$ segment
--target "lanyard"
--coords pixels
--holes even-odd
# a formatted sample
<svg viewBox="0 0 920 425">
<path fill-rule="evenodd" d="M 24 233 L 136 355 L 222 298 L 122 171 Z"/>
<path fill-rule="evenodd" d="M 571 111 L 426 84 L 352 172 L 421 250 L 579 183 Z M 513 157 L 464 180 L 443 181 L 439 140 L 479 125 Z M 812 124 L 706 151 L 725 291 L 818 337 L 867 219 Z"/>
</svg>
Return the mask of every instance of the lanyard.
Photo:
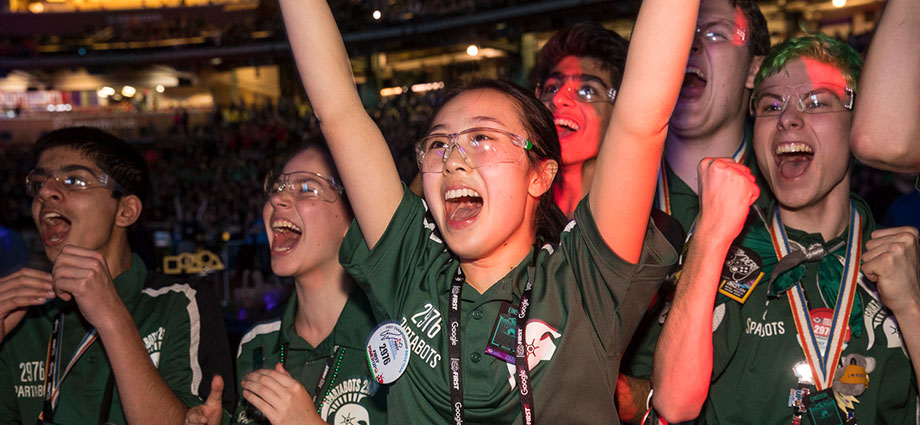
<svg viewBox="0 0 920 425">
<path fill-rule="evenodd" d="M 62 374 L 60 370 L 60 364 L 63 341 L 63 311 L 55 317 L 49 341 L 45 367 L 46 374 L 43 386 L 44 392 L 43 410 L 39 417 L 39 421 L 53 422 L 53 415 L 59 401 L 60 389 L 61 384 L 78 360 L 97 339 L 96 328 L 92 328 L 86 333 Z"/>
<path fill-rule="evenodd" d="M 462 286 L 465 281 L 465 276 L 462 269 L 458 267 L 456 276 L 451 281 L 448 316 L 449 328 L 449 353 L 451 402 L 453 413 L 452 421 L 456 425 L 462 425 L 465 421 L 463 402 L 462 369 L 460 327 Z M 522 418 L 525 425 L 534 425 L 535 413 L 532 391 L 530 384 L 525 335 L 525 327 L 530 308 L 530 297 L 532 293 L 532 277 L 527 281 L 521 296 L 518 315 L 516 320 L 515 377 L 520 398 Z M 533 257 L 533 264 L 535 265 L 538 251 L 535 245 Z"/>
<path fill-rule="evenodd" d="M 329 371 L 334 367 L 334 371 L 329 384 L 330 388 L 334 384 L 341 367 L 342 360 L 346 351 L 344 347 L 340 347 L 339 345 L 335 345 L 333 354 L 327 359 L 322 373 L 317 383 L 316 388 L 313 394 L 313 402 L 317 409 L 318 414 L 325 400 L 325 395 L 321 400 L 320 404 L 316 405 L 317 400 L 324 387 Z M 328 391 L 324 394 L 328 396 Z"/>
<path fill-rule="evenodd" d="M 670 200 L 670 193 L 664 156 L 663 155 L 659 169 L 656 188 L 655 205 L 657 208 L 669 215 L 673 215 Z M 745 160 L 748 141 L 746 131 L 745 135 L 742 139 L 741 143 L 731 158 L 737 163 L 741 163 Z M 692 233 L 692 229 L 687 233 Z"/>
<path fill-rule="evenodd" d="M 851 201 L 849 228 L 847 238 L 847 252 L 844 263 L 844 272 L 841 279 L 837 300 L 834 310 L 832 323 L 823 354 L 813 327 L 811 315 L 807 308 L 801 281 L 786 292 L 793 315 L 799 341 L 806 359 L 811 369 L 815 384 L 819 391 L 829 387 L 833 380 L 843 346 L 858 282 L 862 241 L 862 218 Z M 778 260 L 789 254 L 790 250 L 785 230 L 781 222 L 779 209 L 777 208 L 769 229 Z"/>
</svg>

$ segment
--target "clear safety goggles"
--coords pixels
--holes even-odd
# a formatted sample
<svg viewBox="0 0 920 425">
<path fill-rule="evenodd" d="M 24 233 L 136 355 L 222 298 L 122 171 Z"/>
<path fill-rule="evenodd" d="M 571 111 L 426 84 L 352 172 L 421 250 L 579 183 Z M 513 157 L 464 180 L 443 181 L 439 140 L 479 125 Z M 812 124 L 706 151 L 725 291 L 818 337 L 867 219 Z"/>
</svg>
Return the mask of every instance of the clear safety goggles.
<svg viewBox="0 0 920 425">
<path fill-rule="evenodd" d="M 785 110 L 791 101 L 799 112 L 810 114 L 817 114 L 848 111 L 853 109 L 855 94 L 851 88 L 835 84 L 815 83 L 807 83 L 793 86 L 779 85 L 760 88 L 751 98 L 750 105 L 750 114 L 755 117 L 771 117 L 778 116 Z"/>
<path fill-rule="evenodd" d="M 526 151 L 533 149 L 533 144 L 522 137 L 505 130 L 487 127 L 476 127 L 463 130 L 457 133 L 436 133 L 430 134 L 419 141 L 416 145 L 417 160 L 421 171 L 427 173 L 438 173 L 442 172 L 448 159 L 453 152 L 457 152 L 471 168 L 475 168 L 498 163 L 522 163 L 526 156 Z"/>
<path fill-rule="evenodd" d="M 319 199 L 330 203 L 335 202 L 344 191 L 344 187 L 333 178 L 318 173 L 302 171 L 287 173 L 279 173 L 269 172 L 265 179 L 263 187 L 265 194 L 269 197 L 288 191 L 296 200 L 313 199 Z"/>
</svg>

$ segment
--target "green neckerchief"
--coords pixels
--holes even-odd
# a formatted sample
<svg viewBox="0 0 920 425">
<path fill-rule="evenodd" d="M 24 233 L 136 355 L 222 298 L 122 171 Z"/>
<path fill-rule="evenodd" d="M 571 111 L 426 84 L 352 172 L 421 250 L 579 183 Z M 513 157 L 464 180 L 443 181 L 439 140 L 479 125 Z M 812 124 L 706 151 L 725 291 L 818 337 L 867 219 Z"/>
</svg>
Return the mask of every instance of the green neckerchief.
<svg viewBox="0 0 920 425">
<path fill-rule="evenodd" d="M 824 299 L 830 305 L 834 305 L 837 299 L 843 267 L 837 256 L 846 254 L 846 246 L 844 243 L 842 247 L 832 252 L 828 252 L 820 262 L 817 273 L 818 286 Z M 768 289 L 768 296 L 774 298 L 781 296 L 803 279 L 806 273 L 806 261 L 780 274 Z M 843 231 L 841 235 L 825 243 L 821 234 L 810 233 L 786 227 L 787 236 L 790 241 L 794 241 L 806 247 L 815 243 L 822 244 L 826 250 L 841 242 L 846 240 L 848 228 Z M 759 252 L 775 252 L 770 234 L 766 227 L 770 223 L 760 223 L 763 225 L 755 225 L 745 237 L 744 244 Z M 849 322 L 851 331 L 855 337 L 861 337 L 864 327 L 862 319 L 863 303 L 861 293 L 857 291 L 854 300 Z M 864 245 L 875 226 L 870 209 L 862 199 L 851 193 L 851 198 L 863 219 Z M 774 267 L 777 263 L 776 254 L 763 257 L 765 269 Z M 768 211 L 772 214 L 776 207 L 771 207 Z M 773 218 L 768 214 L 767 219 Z"/>
</svg>

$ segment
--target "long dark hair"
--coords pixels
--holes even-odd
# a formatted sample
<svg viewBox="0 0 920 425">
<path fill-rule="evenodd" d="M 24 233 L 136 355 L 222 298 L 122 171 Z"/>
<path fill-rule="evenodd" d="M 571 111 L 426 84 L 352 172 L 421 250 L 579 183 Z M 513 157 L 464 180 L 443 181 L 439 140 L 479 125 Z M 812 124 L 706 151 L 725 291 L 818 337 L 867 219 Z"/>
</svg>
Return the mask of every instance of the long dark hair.
<svg viewBox="0 0 920 425">
<path fill-rule="evenodd" d="M 543 159 L 551 159 L 561 164 L 561 148 L 551 112 L 533 94 L 517 84 L 501 79 L 478 79 L 453 86 L 445 93 L 439 104 L 432 112 L 430 123 L 443 106 L 461 94 L 475 90 L 493 90 L 504 94 L 510 98 L 517 107 L 517 111 L 527 133 L 527 138 L 535 146 L 527 153 L 532 166 L 537 166 Z M 535 213 L 535 227 L 537 239 L 541 241 L 556 244 L 567 220 L 563 213 L 556 205 L 553 199 L 552 190 L 547 190 L 540 198 Z M 561 180 L 561 173 L 556 172 L 552 188 Z"/>
</svg>

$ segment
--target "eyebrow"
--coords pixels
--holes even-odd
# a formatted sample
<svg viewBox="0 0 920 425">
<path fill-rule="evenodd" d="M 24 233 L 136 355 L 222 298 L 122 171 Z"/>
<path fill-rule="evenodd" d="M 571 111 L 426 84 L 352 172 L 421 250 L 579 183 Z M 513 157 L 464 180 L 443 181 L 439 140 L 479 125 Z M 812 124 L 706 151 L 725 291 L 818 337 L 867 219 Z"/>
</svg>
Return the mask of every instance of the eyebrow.
<svg viewBox="0 0 920 425">
<path fill-rule="evenodd" d="M 477 123 L 488 122 L 497 124 L 503 128 L 505 127 L 504 123 L 500 120 L 496 118 L 488 116 L 474 116 L 471 120 Z M 430 134 L 437 130 L 444 130 L 447 126 L 444 124 L 438 124 L 433 126 L 429 129 L 427 133 Z"/>
<path fill-rule="evenodd" d="M 609 87 L 601 78 L 592 74 L 576 74 L 566 75 L 559 72 L 552 72 L 547 76 L 546 80 L 553 78 L 557 79 L 574 78 L 576 77 L 584 81 L 586 80 L 596 82 L 606 87 Z"/>
<path fill-rule="evenodd" d="M 94 175 L 105 174 L 101 171 L 96 171 L 86 166 L 78 164 L 69 164 L 61 167 L 56 171 L 61 171 L 65 172 L 69 171 L 84 170 Z M 41 168 L 34 168 L 34 172 L 46 175 L 51 174 L 47 169 Z"/>
</svg>

